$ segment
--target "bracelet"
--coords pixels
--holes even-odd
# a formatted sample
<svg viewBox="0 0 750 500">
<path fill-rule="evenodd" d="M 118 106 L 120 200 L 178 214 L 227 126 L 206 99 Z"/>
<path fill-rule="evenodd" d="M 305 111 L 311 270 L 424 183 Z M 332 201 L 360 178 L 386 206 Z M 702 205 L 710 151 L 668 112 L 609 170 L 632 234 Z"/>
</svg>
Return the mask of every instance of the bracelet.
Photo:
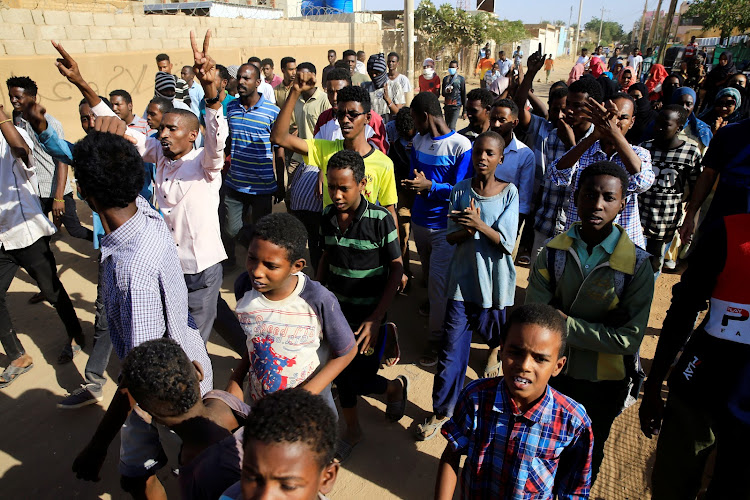
<svg viewBox="0 0 750 500">
<path fill-rule="evenodd" d="M 13 120 L 12 118 L 8 118 L 8 119 L 1 121 L 0 120 L 0 125 L 1 125 L 8 122 L 12 122 Z"/>
<path fill-rule="evenodd" d="M 58 202 L 64 203 L 66 201 L 63 199 L 53 198 L 53 201 Z"/>
</svg>

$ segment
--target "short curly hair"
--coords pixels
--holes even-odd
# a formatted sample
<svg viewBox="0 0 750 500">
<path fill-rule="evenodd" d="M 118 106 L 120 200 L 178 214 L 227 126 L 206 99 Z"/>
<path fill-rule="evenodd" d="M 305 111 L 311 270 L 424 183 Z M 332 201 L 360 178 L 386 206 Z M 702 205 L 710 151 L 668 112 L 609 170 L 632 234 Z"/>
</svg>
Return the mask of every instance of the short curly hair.
<svg viewBox="0 0 750 500">
<path fill-rule="evenodd" d="M 400 137 L 407 138 L 413 136 L 415 127 L 412 115 L 411 116 L 410 107 L 404 106 L 398 112 L 395 119 L 396 125 L 395 123 L 396 130 Z"/>
<path fill-rule="evenodd" d="M 127 389 L 136 401 L 144 410 L 157 416 L 176 417 L 186 413 L 197 404 L 201 397 L 199 383 L 195 367 L 179 344 L 170 338 L 162 338 L 141 343 L 129 352 L 123 362 L 120 386 Z"/>
<path fill-rule="evenodd" d="M 602 102 L 603 96 L 601 87 L 596 79 L 592 78 L 582 78 L 572 83 L 569 87 L 569 93 L 583 93 L 593 98 L 598 102 Z"/>
<path fill-rule="evenodd" d="M 336 418 L 332 410 L 320 395 L 315 395 L 301 388 L 294 388 L 268 394 L 253 407 L 247 419 L 244 431 L 244 448 L 252 440 L 264 443 L 305 443 L 317 456 L 317 462 L 322 470 L 333 460 L 338 433 Z"/>
<path fill-rule="evenodd" d="M 559 312 L 553 307 L 547 304 L 539 303 L 531 303 L 519 307 L 513 311 L 508 320 L 507 325 L 501 330 L 501 340 L 504 344 L 509 330 L 513 324 L 527 324 L 536 325 L 555 333 L 559 334 L 561 339 L 561 345 L 558 353 L 558 357 L 564 356 L 567 339 L 567 329 L 565 321 Z"/>
<path fill-rule="evenodd" d="M 252 238 L 258 238 L 283 248 L 287 251 L 287 256 L 290 263 L 293 263 L 303 258 L 308 236 L 304 225 L 293 215 L 286 213 L 271 213 L 261 218 L 253 227 Z"/>
<path fill-rule="evenodd" d="M 500 99 L 494 102 L 493 107 L 504 107 L 509 109 L 512 117 L 514 118 L 518 118 L 519 112 L 519 108 L 513 100 L 505 98 L 506 99 Z"/>
<path fill-rule="evenodd" d="M 575 192 L 575 198 L 577 199 L 582 185 L 592 177 L 603 175 L 614 177 L 620 180 L 622 188 L 622 194 L 624 198 L 627 194 L 627 190 L 629 183 L 629 178 L 627 173 L 624 168 L 614 162 L 605 160 L 596 162 L 581 171 L 577 188 Z"/>
<path fill-rule="evenodd" d="M 337 92 L 337 102 L 339 105 L 343 103 L 355 101 L 360 103 L 363 109 L 363 112 L 368 113 L 371 109 L 371 104 L 370 93 L 362 87 L 350 85 Z"/>
<path fill-rule="evenodd" d="M 352 84 L 351 79 L 351 75 L 348 69 L 340 68 L 335 67 L 335 68 L 328 71 L 326 75 L 326 79 L 325 83 L 332 81 L 346 81 L 350 85 Z"/>
<path fill-rule="evenodd" d="M 126 207 L 137 198 L 144 185 L 145 175 L 142 159 L 135 146 L 122 137 L 102 132 L 92 131 L 74 145 L 73 152 L 73 167 L 76 178 L 81 188 L 87 196 L 94 196 L 102 208 Z"/>
<path fill-rule="evenodd" d="M 410 105 L 411 109 L 416 113 L 425 113 L 431 116 L 438 117 L 444 117 L 437 96 L 431 92 L 425 91 L 426 92 L 421 92 L 414 97 Z"/>
<path fill-rule="evenodd" d="M 494 93 L 486 89 L 478 88 L 470 91 L 466 96 L 466 101 L 480 101 L 482 108 L 489 109 L 492 105 L 495 99 Z"/>
<path fill-rule="evenodd" d="M 36 96 L 38 91 L 38 87 L 36 83 L 30 78 L 26 76 L 19 77 L 11 77 L 6 80 L 6 84 L 8 89 L 15 88 L 19 88 L 23 89 L 24 93 L 30 96 Z"/>
<path fill-rule="evenodd" d="M 333 169 L 344 169 L 348 168 L 352 170 L 356 183 L 358 184 L 365 178 L 365 165 L 362 157 L 357 151 L 341 150 L 333 155 L 329 160 L 327 166 L 327 170 L 329 171 Z"/>
</svg>

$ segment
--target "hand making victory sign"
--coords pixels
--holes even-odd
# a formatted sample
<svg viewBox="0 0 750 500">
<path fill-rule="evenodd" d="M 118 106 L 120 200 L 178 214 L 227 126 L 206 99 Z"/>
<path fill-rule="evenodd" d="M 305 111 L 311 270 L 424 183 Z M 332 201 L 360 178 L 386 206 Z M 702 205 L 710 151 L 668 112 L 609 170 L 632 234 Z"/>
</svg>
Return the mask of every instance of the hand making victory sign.
<svg viewBox="0 0 750 500">
<path fill-rule="evenodd" d="M 205 33 L 202 50 L 198 49 L 195 33 L 191 30 L 190 35 L 191 47 L 193 52 L 194 62 L 193 68 L 197 78 L 204 89 L 205 99 L 210 100 L 215 99 L 218 95 L 218 89 L 216 86 L 216 63 L 210 56 L 208 52 L 211 35 L 210 29 Z M 218 101 L 214 103 L 206 103 L 207 107 L 211 107 L 217 109 L 222 105 Z"/>
</svg>

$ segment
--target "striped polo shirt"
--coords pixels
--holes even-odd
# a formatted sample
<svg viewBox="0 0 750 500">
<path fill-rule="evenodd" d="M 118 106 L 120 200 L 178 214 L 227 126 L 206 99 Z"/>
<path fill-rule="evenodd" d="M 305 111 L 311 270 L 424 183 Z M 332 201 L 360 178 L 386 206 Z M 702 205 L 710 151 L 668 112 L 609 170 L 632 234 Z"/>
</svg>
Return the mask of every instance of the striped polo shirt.
<svg viewBox="0 0 750 500">
<path fill-rule="evenodd" d="M 320 229 L 321 239 L 327 255 L 327 277 L 328 287 L 338 298 L 343 313 L 352 328 L 357 327 L 374 312 L 382 297 L 384 288 L 388 279 L 390 262 L 401 256 L 396 226 L 390 213 L 384 208 L 368 202 L 361 194 L 359 205 L 349 226 L 342 232 L 338 224 L 336 207 L 332 204 L 323 209 Z"/>
<path fill-rule="evenodd" d="M 273 194 L 277 188 L 274 170 L 272 146 L 270 139 L 271 129 L 279 113 L 279 108 L 269 102 L 261 95 L 257 103 L 248 109 L 243 106 L 240 99 L 232 100 L 227 107 L 227 118 L 230 131 L 231 143 L 231 159 L 230 168 L 225 180 L 225 184 L 236 191 L 249 194 L 260 195 Z"/>
</svg>

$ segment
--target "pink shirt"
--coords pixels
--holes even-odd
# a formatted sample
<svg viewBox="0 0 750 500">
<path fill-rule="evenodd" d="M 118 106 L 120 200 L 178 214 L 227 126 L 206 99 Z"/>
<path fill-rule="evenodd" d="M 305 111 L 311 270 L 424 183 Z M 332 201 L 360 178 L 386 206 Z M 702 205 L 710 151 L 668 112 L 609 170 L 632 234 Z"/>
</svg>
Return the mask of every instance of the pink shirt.
<svg viewBox="0 0 750 500">
<path fill-rule="evenodd" d="M 207 108 L 205 118 L 205 139 L 203 148 L 193 149 L 178 160 L 170 160 L 163 155 L 161 143 L 157 139 L 148 137 L 131 129 L 126 132 L 137 140 L 137 147 L 144 161 L 156 164 L 155 198 L 175 241 L 184 274 L 196 274 L 226 259 L 227 255 L 222 244 L 218 214 L 221 173 L 224 163 L 224 147 L 228 134 L 228 125 L 221 108 L 217 109 Z M 92 110 L 96 116 L 114 116 L 113 112 L 101 101 Z"/>
</svg>

